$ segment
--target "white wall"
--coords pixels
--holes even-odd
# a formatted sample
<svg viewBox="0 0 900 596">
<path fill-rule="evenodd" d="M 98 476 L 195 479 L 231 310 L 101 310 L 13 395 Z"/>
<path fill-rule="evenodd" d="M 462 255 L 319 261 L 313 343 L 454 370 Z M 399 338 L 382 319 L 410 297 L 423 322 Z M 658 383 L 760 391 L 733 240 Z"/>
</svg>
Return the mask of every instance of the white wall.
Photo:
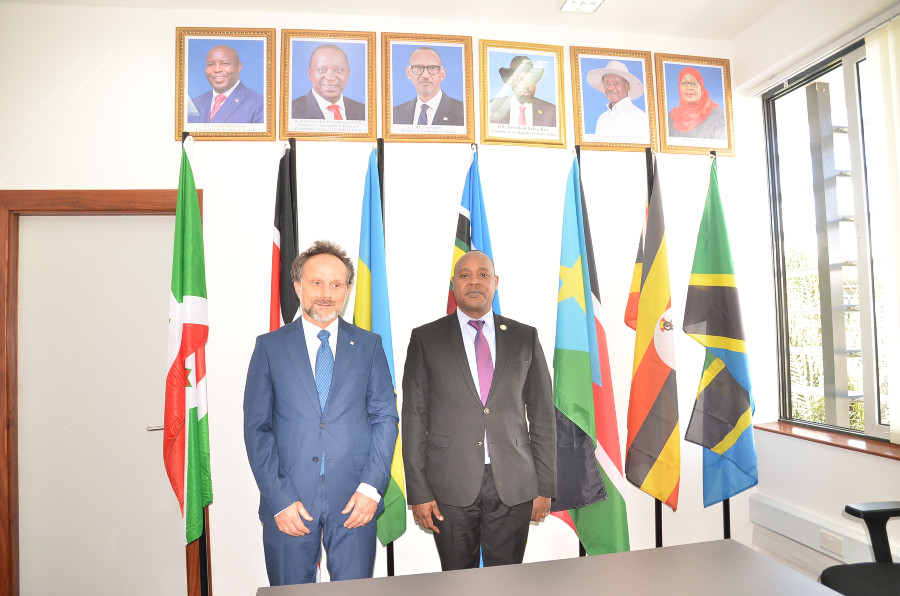
<svg viewBox="0 0 900 596">
<path fill-rule="evenodd" d="M 175 26 L 218 26 L 364 30 L 463 34 L 493 39 L 645 50 L 733 58 L 730 43 L 578 30 L 527 28 L 501 24 L 274 13 L 59 7 L 0 3 L 0 51 L 9 58 L 4 79 L 5 93 L 0 148 L 0 188 L 175 188 L 181 147 L 174 139 Z M 204 190 L 204 217 L 211 332 L 208 353 L 214 503 L 210 509 L 214 590 L 221 596 L 247 593 L 266 583 L 257 510 L 258 493 L 247 463 L 242 440 L 242 394 L 246 367 L 255 336 L 267 329 L 271 225 L 277 164 L 284 142 L 196 142 L 193 157 L 196 185 Z M 481 174 L 498 270 L 503 313 L 537 326 L 550 361 L 554 340 L 559 241 L 565 180 L 573 157 L 573 118 L 568 118 L 569 149 L 481 146 Z M 401 376 L 410 329 L 443 314 L 456 216 L 470 153 L 468 144 L 393 144 L 385 150 L 386 226 L 396 368 Z M 742 295 L 759 421 L 777 417 L 776 356 L 767 191 L 759 101 L 736 93 L 733 99 L 737 157 L 720 159 L 719 176 Z M 623 443 L 634 335 L 621 323 L 646 199 L 643 153 L 583 152 L 582 165 L 609 337 L 620 432 Z M 356 253 L 362 185 L 370 143 L 298 142 L 300 245 L 328 236 Z M 708 177 L 709 159 L 704 156 L 659 155 L 659 165 L 666 213 L 673 310 L 681 314 Z M 666 545 L 721 537 L 720 507 L 701 508 L 700 447 L 684 442 L 680 508 L 664 514 Z M 681 333 L 677 341 L 679 405 L 685 430 L 703 362 L 701 348 Z M 407 532 L 396 544 L 398 574 L 438 570 L 432 539 L 416 528 L 410 518 Z M 552 519 L 532 532 L 527 556 L 530 560 L 575 555 L 577 545 L 568 530 Z M 630 485 L 626 490 L 633 549 L 653 546 L 653 500 Z M 751 542 L 747 493 L 732 501 L 733 537 Z M 566 75 L 567 112 L 571 115 L 571 87 Z M 385 574 L 381 553 L 376 574 Z M 160 370 L 160 409 L 164 373 Z"/>
</svg>

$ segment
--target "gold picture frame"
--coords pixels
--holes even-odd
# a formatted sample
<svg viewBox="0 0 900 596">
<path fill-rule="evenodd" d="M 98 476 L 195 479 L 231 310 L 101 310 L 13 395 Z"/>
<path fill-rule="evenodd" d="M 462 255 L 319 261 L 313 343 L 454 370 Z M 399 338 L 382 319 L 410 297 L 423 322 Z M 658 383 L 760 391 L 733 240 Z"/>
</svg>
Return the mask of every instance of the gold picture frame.
<svg viewBox="0 0 900 596">
<path fill-rule="evenodd" d="M 351 140 L 376 141 L 375 47 L 377 35 L 373 32 L 282 29 L 281 65 L 280 139 L 301 138 L 308 140 Z"/>
<path fill-rule="evenodd" d="M 208 28 L 176 27 L 176 74 L 175 139 L 180 141 L 184 132 L 188 132 L 197 140 L 275 140 L 274 90 L 274 29 Z"/>
<path fill-rule="evenodd" d="M 562 46 L 490 40 L 480 40 L 481 90 L 481 142 L 487 144 L 505 144 L 564 148 L 566 144 L 565 133 L 565 97 L 563 81 L 564 62 Z M 521 95 L 513 89 L 522 89 Z"/>
<path fill-rule="evenodd" d="M 418 34 L 382 33 L 382 78 L 384 102 L 382 128 L 385 140 L 420 142 L 475 142 L 472 82 L 472 38 L 468 36 L 453 36 Z M 440 70 L 432 74 L 426 69 L 430 66 L 440 66 Z M 429 63 L 411 65 L 410 61 L 414 56 L 420 61 Z M 423 67 L 419 75 L 411 70 L 412 66 Z M 423 99 L 427 105 L 423 113 Z"/>
<path fill-rule="evenodd" d="M 703 154 L 715 151 L 721 156 L 734 156 L 733 113 L 731 91 L 730 62 L 726 59 L 668 54 L 655 54 L 656 78 L 658 90 L 658 111 L 660 123 L 660 151 L 668 153 Z"/>
<path fill-rule="evenodd" d="M 657 146 L 656 104 L 654 98 L 653 75 L 650 51 L 644 51 L 572 46 L 570 52 L 576 144 L 584 149 L 626 151 L 642 151 L 649 147 L 655 150 Z"/>
</svg>

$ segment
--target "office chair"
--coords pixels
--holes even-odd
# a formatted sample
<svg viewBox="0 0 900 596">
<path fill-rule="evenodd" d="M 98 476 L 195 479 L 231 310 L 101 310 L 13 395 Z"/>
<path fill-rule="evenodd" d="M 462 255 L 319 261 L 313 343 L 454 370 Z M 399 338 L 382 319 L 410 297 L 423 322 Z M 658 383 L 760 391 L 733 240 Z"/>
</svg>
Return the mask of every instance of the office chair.
<svg viewBox="0 0 900 596">
<path fill-rule="evenodd" d="M 827 568 L 822 572 L 820 580 L 822 584 L 846 596 L 876 596 L 885 595 L 896 596 L 900 595 L 900 564 L 893 563 L 886 527 L 887 521 L 893 517 L 900 516 L 900 500 L 890 502 L 875 502 L 847 505 L 844 510 L 851 515 L 862 519 L 866 524 L 872 545 L 875 561 L 871 563 L 842 564 Z"/>
</svg>

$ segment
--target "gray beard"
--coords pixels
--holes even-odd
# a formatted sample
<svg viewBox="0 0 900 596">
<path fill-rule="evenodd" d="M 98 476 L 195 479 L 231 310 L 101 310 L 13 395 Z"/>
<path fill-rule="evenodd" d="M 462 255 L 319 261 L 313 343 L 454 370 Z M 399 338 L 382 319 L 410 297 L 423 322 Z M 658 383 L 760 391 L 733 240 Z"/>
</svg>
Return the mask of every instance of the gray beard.
<svg viewBox="0 0 900 596">
<path fill-rule="evenodd" d="M 337 311 L 334 311 L 330 314 L 323 315 L 318 313 L 311 307 L 303 309 L 304 311 L 309 317 L 318 322 L 328 323 L 334 320 L 337 316 Z"/>
</svg>

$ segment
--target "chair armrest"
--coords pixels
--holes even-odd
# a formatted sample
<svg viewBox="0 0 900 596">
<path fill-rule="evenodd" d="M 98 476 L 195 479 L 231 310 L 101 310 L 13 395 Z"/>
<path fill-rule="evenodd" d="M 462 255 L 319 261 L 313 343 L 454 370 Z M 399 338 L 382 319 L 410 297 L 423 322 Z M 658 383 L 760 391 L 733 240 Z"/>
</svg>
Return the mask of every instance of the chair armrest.
<svg viewBox="0 0 900 596">
<path fill-rule="evenodd" d="M 852 516 L 862 519 L 866 524 L 872 545 L 875 562 L 892 562 L 892 558 L 886 528 L 887 521 L 893 517 L 900 516 L 900 501 L 889 501 L 887 502 L 872 502 L 846 505 L 845 511 Z"/>
</svg>

